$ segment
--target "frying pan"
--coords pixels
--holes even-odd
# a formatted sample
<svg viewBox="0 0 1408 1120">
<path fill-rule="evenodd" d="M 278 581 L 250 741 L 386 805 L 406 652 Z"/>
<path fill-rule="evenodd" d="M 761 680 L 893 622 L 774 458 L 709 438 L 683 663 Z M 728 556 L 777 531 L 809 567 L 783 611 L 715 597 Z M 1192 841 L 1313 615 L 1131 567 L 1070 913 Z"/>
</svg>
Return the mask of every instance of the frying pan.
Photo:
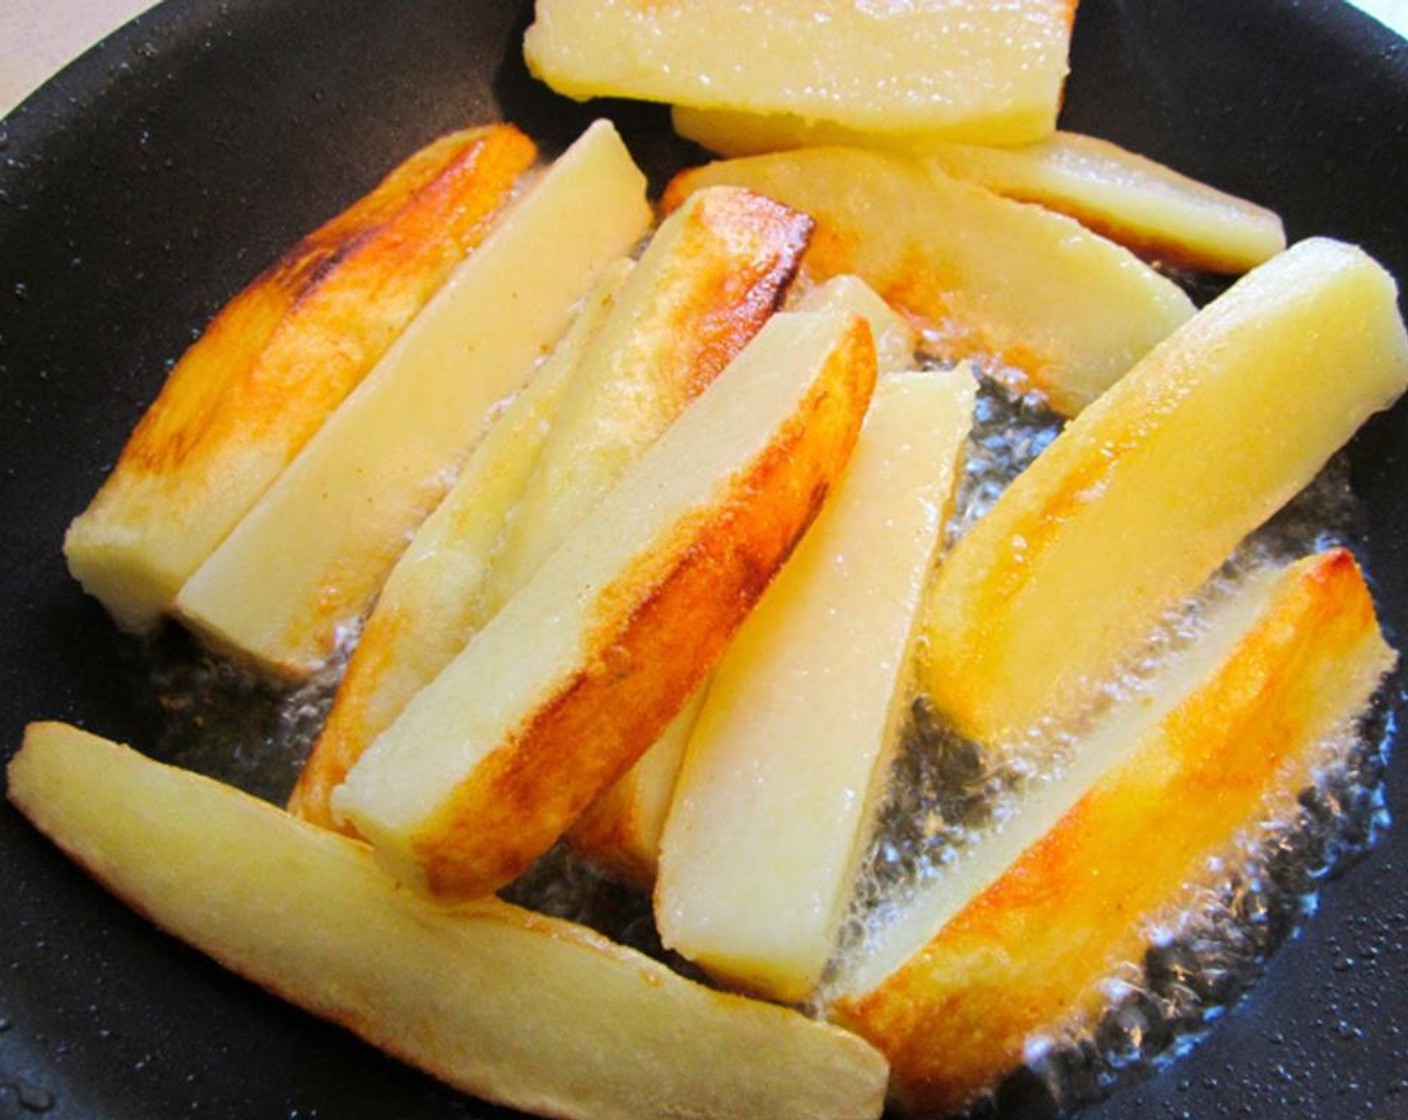
<svg viewBox="0 0 1408 1120">
<path fill-rule="evenodd" d="M 516 48 L 529 5 L 510 0 L 169 0 L 68 67 L 0 125 L 0 758 L 11 754 L 28 719 L 62 717 L 135 744 L 155 742 L 156 723 L 133 649 L 67 577 L 59 553 L 64 526 L 92 495 L 170 363 L 215 310 L 297 236 L 365 191 L 402 155 L 449 127 L 502 114 L 557 151 L 597 112 L 611 112 L 655 181 L 697 154 L 671 138 L 662 111 L 612 103 L 586 108 L 557 99 L 528 80 Z M 69 1118 L 240 1117 L 494 1117 L 508 1114 L 456 1094 L 226 974 L 109 899 L 5 806 L 0 808 L 0 1116 Z M 1332 0 L 1082 0 L 1064 125 L 1104 136 L 1279 209 L 1293 238 L 1322 233 L 1361 243 L 1408 281 L 1408 50 L 1385 30 Z M 1270 963 L 1265 977 L 1189 1056 L 1089 1110 L 1095 1118 L 1223 1115 L 1408 1118 L 1408 748 L 1400 743 L 1386 775 L 1393 826 L 1366 858 L 1322 886 L 1320 909 Z M 1401 646 L 1408 620 L 1408 407 L 1373 421 L 1350 448 L 1352 482 L 1369 515 L 1361 547 L 1390 636 Z M 1403 696 L 1402 673 L 1388 687 L 1391 705 Z"/>
</svg>

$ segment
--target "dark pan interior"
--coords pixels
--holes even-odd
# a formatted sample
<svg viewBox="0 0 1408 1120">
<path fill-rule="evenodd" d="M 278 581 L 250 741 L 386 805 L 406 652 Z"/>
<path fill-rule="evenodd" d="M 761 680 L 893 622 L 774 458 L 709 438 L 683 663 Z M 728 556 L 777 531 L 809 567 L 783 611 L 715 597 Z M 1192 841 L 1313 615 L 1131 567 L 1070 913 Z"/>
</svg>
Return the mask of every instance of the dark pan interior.
<svg viewBox="0 0 1408 1120">
<path fill-rule="evenodd" d="M 128 650 L 65 574 L 59 551 L 65 523 L 86 504 L 169 365 L 216 308 L 298 235 L 370 187 L 394 161 L 436 133 L 469 120 L 505 115 L 556 149 L 594 112 L 552 97 L 527 79 L 515 46 L 528 15 L 519 0 L 171 0 L 70 66 L 0 125 L 0 758 L 9 758 L 28 719 L 63 718 L 140 745 L 154 733 Z M 4 806 L 0 808 L 0 1116 L 57 1118 L 491 1116 L 504 1113 L 455 1094 L 231 977 L 107 898 Z M 1364 244 L 1399 276 L 1408 278 L 1408 52 L 1376 24 L 1328 0 L 1083 0 L 1065 124 L 1111 138 L 1280 209 L 1294 238 L 1322 232 Z M 1306 1117 L 1408 1117 L 1408 839 L 1396 825 L 1368 857 L 1324 887 L 1320 912 L 1272 961 L 1267 979 L 1188 1058 L 1090 1111 L 1101 1118 L 1293 1114 Z M 1370 513 L 1363 553 L 1392 634 L 1408 634 L 1407 408 L 1370 425 L 1352 447 L 1353 480 Z M 658 110 L 611 105 L 640 160 L 658 177 L 690 157 Z M 1408 819 L 1408 760 L 1399 749 L 1388 774 L 1388 803 L 1396 820 Z"/>
</svg>

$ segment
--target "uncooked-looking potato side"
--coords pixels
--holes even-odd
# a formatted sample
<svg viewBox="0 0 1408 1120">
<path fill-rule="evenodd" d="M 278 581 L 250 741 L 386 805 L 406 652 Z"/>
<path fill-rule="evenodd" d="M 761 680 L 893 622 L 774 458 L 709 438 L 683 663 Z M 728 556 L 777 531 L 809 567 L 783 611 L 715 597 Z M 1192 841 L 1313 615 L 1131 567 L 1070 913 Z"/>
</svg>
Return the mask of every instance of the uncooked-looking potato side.
<svg viewBox="0 0 1408 1120">
<path fill-rule="evenodd" d="M 661 843 L 660 872 L 653 900 L 662 941 L 733 988 L 794 1004 L 807 998 L 822 977 L 853 889 L 863 847 L 874 826 L 889 761 L 899 736 L 911 688 L 910 655 L 923 590 L 935 560 L 971 423 L 976 385 L 967 366 L 951 370 L 894 375 L 881 379 L 847 470 L 827 506 L 742 627 L 715 672 L 688 746 Z"/>
<path fill-rule="evenodd" d="M 524 38 L 524 55 L 531 71 L 555 90 L 575 98 L 620 96 L 675 104 L 781 114 L 893 134 L 916 132 L 981 143 L 1012 144 L 1036 140 L 1053 131 L 1066 77 L 1075 0 L 927 0 L 923 3 L 856 3 L 845 0 L 774 0 L 767 3 L 723 5 L 680 0 L 537 0 L 534 22 Z"/>
</svg>

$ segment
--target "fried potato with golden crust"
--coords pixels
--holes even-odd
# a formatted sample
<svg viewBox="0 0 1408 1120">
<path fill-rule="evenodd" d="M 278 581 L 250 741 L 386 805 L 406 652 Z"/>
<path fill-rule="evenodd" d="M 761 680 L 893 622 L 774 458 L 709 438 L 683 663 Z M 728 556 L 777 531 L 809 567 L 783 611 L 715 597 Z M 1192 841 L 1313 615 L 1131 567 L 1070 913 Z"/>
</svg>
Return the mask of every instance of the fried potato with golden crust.
<svg viewBox="0 0 1408 1120">
<path fill-rule="evenodd" d="M 1222 273 L 1242 273 L 1287 248 L 1281 217 L 1272 211 L 1181 174 L 1160 163 L 1099 138 L 1061 130 L 1031 143 L 1009 146 L 958 143 L 930 136 L 869 134 L 816 122 L 679 106 L 672 111 L 676 131 L 726 158 L 825 145 L 872 146 L 905 152 L 933 164 L 951 176 L 974 182 L 1006 197 L 1043 206 L 1069 216 L 1148 259 L 1186 268 Z"/>
<path fill-rule="evenodd" d="M 314 436 L 178 593 L 174 613 L 209 644 L 240 656 L 271 675 L 298 678 L 313 672 L 334 652 L 339 631 L 361 621 L 416 528 L 444 496 L 501 402 L 523 386 L 535 366 L 563 334 L 603 268 L 633 248 L 653 220 L 643 177 L 611 123 L 599 120 L 525 189 L 380 362 Z"/>
<path fill-rule="evenodd" d="M 584 368 L 564 403 L 537 468 L 511 518 L 490 576 L 489 595 L 500 606 L 515 594 L 624 473 L 749 342 L 781 303 L 809 240 L 813 224 L 805 215 L 742 188 L 725 187 L 700 193 L 694 203 L 677 210 L 661 224 L 622 291 L 617 311 L 604 323 L 601 337 L 581 356 Z"/>
<path fill-rule="evenodd" d="M 113 472 L 86 511 L 73 521 L 64 544 L 70 570 L 126 630 L 148 632 L 156 625 L 180 588 L 349 392 L 357 385 L 469 250 L 481 240 L 521 174 L 536 159 L 535 145 L 510 125 L 492 125 L 447 135 L 411 156 L 367 196 L 305 238 L 228 303 L 175 366 L 156 401 L 131 436 Z"/>
</svg>

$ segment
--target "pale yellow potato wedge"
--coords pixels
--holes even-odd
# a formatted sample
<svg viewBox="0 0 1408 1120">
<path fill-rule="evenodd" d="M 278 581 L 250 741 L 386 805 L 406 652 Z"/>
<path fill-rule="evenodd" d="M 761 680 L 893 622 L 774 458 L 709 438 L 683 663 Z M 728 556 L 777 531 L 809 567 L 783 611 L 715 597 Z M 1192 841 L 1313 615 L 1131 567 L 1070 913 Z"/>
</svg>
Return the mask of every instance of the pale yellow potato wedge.
<svg viewBox="0 0 1408 1120">
<path fill-rule="evenodd" d="M 371 193 L 298 243 L 225 306 L 176 365 L 92 503 L 70 526 L 64 548 L 71 572 L 126 631 L 153 630 L 180 588 L 353 387 L 357 385 L 468 251 L 482 240 L 493 217 L 536 154 L 533 144 L 512 126 L 495 125 L 444 136 L 404 161 Z"/>
<path fill-rule="evenodd" d="M 584 365 L 563 405 L 540 461 L 508 523 L 489 578 L 487 597 L 499 607 L 517 593 L 622 475 L 739 352 L 774 312 L 798 267 L 813 225 L 804 215 L 742 189 L 722 188 L 702 193 L 662 223 L 622 291 L 618 305 L 594 345 L 583 354 Z"/>
<path fill-rule="evenodd" d="M 392 571 L 359 636 L 326 719 L 290 797 L 289 811 L 324 827 L 336 827 L 328 805 L 328 797 L 366 747 L 398 716 L 413 695 L 437 675 L 497 610 L 486 601 L 484 588 L 503 526 L 537 464 L 552 421 L 578 367 L 583 350 L 598 333 L 632 264 L 626 257 L 606 267 L 595 288 L 550 357 L 494 421 L 445 500 L 422 525 Z"/>
<path fill-rule="evenodd" d="M 464 1091 L 545 1116 L 653 1120 L 666 1116 L 858 1120 L 879 1116 L 887 1071 L 882 1057 L 855 1036 L 780 1008 L 708 990 L 580 926 L 540 916 L 491 899 L 455 910 L 438 908 L 394 887 L 363 844 L 319 829 L 217 782 L 166 766 L 64 724 L 32 724 L 9 769 L 9 797 L 30 820 L 105 887 L 166 930 L 233 971 Z"/>
<path fill-rule="evenodd" d="M 1251 272 L 1164 343 L 1067 428 L 945 558 L 927 609 L 924 682 L 937 708 L 972 738 L 992 742 L 1043 717 L 1068 715 L 1138 642 L 1161 611 L 1191 592 L 1225 560 L 1237 543 L 1303 487 L 1370 414 L 1397 399 L 1408 380 L 1408 345 L 1392 278 L 1360 249 L 1318 238 L 1300 244 Z"/>
<path fill-rule="evenodd" d="M 719 5 L 633 0 L 538 0 L 535 21 L 525 36 L 524 51 L 530 70 L 554 89 L 571 97 L 622 96 L 668 103 L 794 114 L 870 131 L 928 131 L 981 143 L 1019 143 L 1039 138 L 1053 130 L 1063 90 L 1075 4 L 1072 0 L 1020 0 L 996 5 L 982 0 L 931 0 L 922 4 L 859 4 L 837 0 L 774 0 L 766 4 Z"/>
<path fill-rule="evenodd" d="M 816 313 L 775 315 L 740 355 L 634 466 L 539 571 L 375 742 L 332 796 L 333 811 L 374 843 L 380 859 L 399 879 L 443 897 L 472 897 L 489 892 L 518 875 L 651 745 L 712 667 L 735 630 L 815 515 L 848 458 L 873 387 L 876 367 L 868 326 L 861 319 Z"/>
<path fill-rule="evenodd" d="M 1157 162 L 1101 139 L 1070 132 L 1057 132 L 1044 140 L 1010 149 L 943 143 L 930 146 L 925 157 L 948 174 L 978 183 L 1009 198 L 1036 203 L 1068 215 L 1147 258 L 1182 267 L 1221 273 L 1242 273 L 1262 263 L 1287 248 L 1283 222 L 1275 212 L 1182 175 Z"/>
<path fill-rule="evenodd" d="M 1339 550 L 1306 559 L 1247 592 L 1204 637 L 1209 649 L 1195 649 L 1151 695 L 1114 709 L 1079 750 L 1076 774 L 1043 791 L 1026 816 L 1044 820 L 1036 837 L 1024 819 L 1010 820 L 998 844 L 1029 843 L 1004 861 L 980 851 L 933 887 L 945 916 L 921 950 L 888 975 L 860 978 L 831 1008 L 832 1017 L 874 1041 L 893 1063 L 892 1099 L 914 1114 L 946 1114 L 1020 1062 L 1029 1036 L 1062 1028 L 1073 1017 L 1098 1012 L 1104 1001 L 1099 982 L 1122 962 L 1139 960 L 1150 935 L 1140 922 L 1185 898 L 1189 886 L 1205 882 L 1210 859 L 1231 853 L 1237 836 L 1253 831 L 1269 812 L 1293 812 L 1297 790 L 1308 783 L 1325 737 L 1344 733 L 1395 659 L 1379 632 L 1369 594 L 1349 553 Z"/>
<path fill-rule="evenodd" d="M 238 654 L 271 674 L 297 677 L 311 672 L 333 652 L 340 629 L 361 619 L 415 529 L 441 500 L 480 436 L 495 405 L 518 388 L 570 322 L 571 313 L 605 265 L 630 250 L 653 219 L 644 195 L 644 179 L 612 126 L 603 120 L 590 128 L 498 221 L 485 241 L 181 590 L 174 606 L 182 622 L 215 647 Z"/>
<path fill-rule="evenodd" d="M 656 744 L 581 817 L 566 836 L 574 850 L 611 876 L 649 890 L 655 882 L 661 832 L 668 814 L 684 749 L 703 698 L 702 688 L 675 718 Z M 813 288 L 788 302 L 789 309 L 799 311 L 842 311 L 858 315 L 868 320 L 875 343 L 878 373 L 884 375 L 914 368 L 916 331 L 857 276 L 839 276 Z"/>
<path fill-rule="evenodd" d="M 817 121 L 780 117 L 759 117 L 745 112 L 677 107 L 673 111 L 674 126 L 680 134 L 723 156 L 736 157 L 825 145 L 878 146 L 904 151 L 929 161 L 949 175 L 977 183 L 1005 197 L 1038 204 L 1057 211 L 1151 259 L 1181 267 L 1223 273 L 1242 273 L 1286 248 L 1286 238 L 1280 217 L 1274 212 L 1183 175 L 1159 163 L 1104 140 L 1061 130 L 1031 143 L 1007 147 L 958 143 L 931 136 L 870 134 Z"/>
<path fill-rule="evenodd" d="M 926 348 L 942 358 L 992 357 L 1024 374 L 1062 412 L 1072 416 L 1112 384 L 1139 358 L 1194 312 L 1184 292 L 1127 250 L 1048 210 L 1004 199 L 976 185 L 951 178 L 906 156 L 851 148 L 817 148 L 717 163 L 681 173 L 665 192 L 666 207 L 676 205 L 695 190 L 721 183 L 741 184 L 810 214 L 819 224 L 802 267 L 811 280 L 854 272 L 926 330 Z"/>
<path fill-rule="evenodd" d="M 976 386 L 970 371 L 960 369 L 895 376 L 880 382 L 847 471 L 822 514 L 737 635 L 715 673 L 688 747 L 662 840 L 654 909 L 663 942 L 729 985 L 785 1002 L 800 1002 L 812 992 L 830 958 L 909 698 L 911 642 L 922 593 L 933 565 L 971 422 Z"/>
</svg>

